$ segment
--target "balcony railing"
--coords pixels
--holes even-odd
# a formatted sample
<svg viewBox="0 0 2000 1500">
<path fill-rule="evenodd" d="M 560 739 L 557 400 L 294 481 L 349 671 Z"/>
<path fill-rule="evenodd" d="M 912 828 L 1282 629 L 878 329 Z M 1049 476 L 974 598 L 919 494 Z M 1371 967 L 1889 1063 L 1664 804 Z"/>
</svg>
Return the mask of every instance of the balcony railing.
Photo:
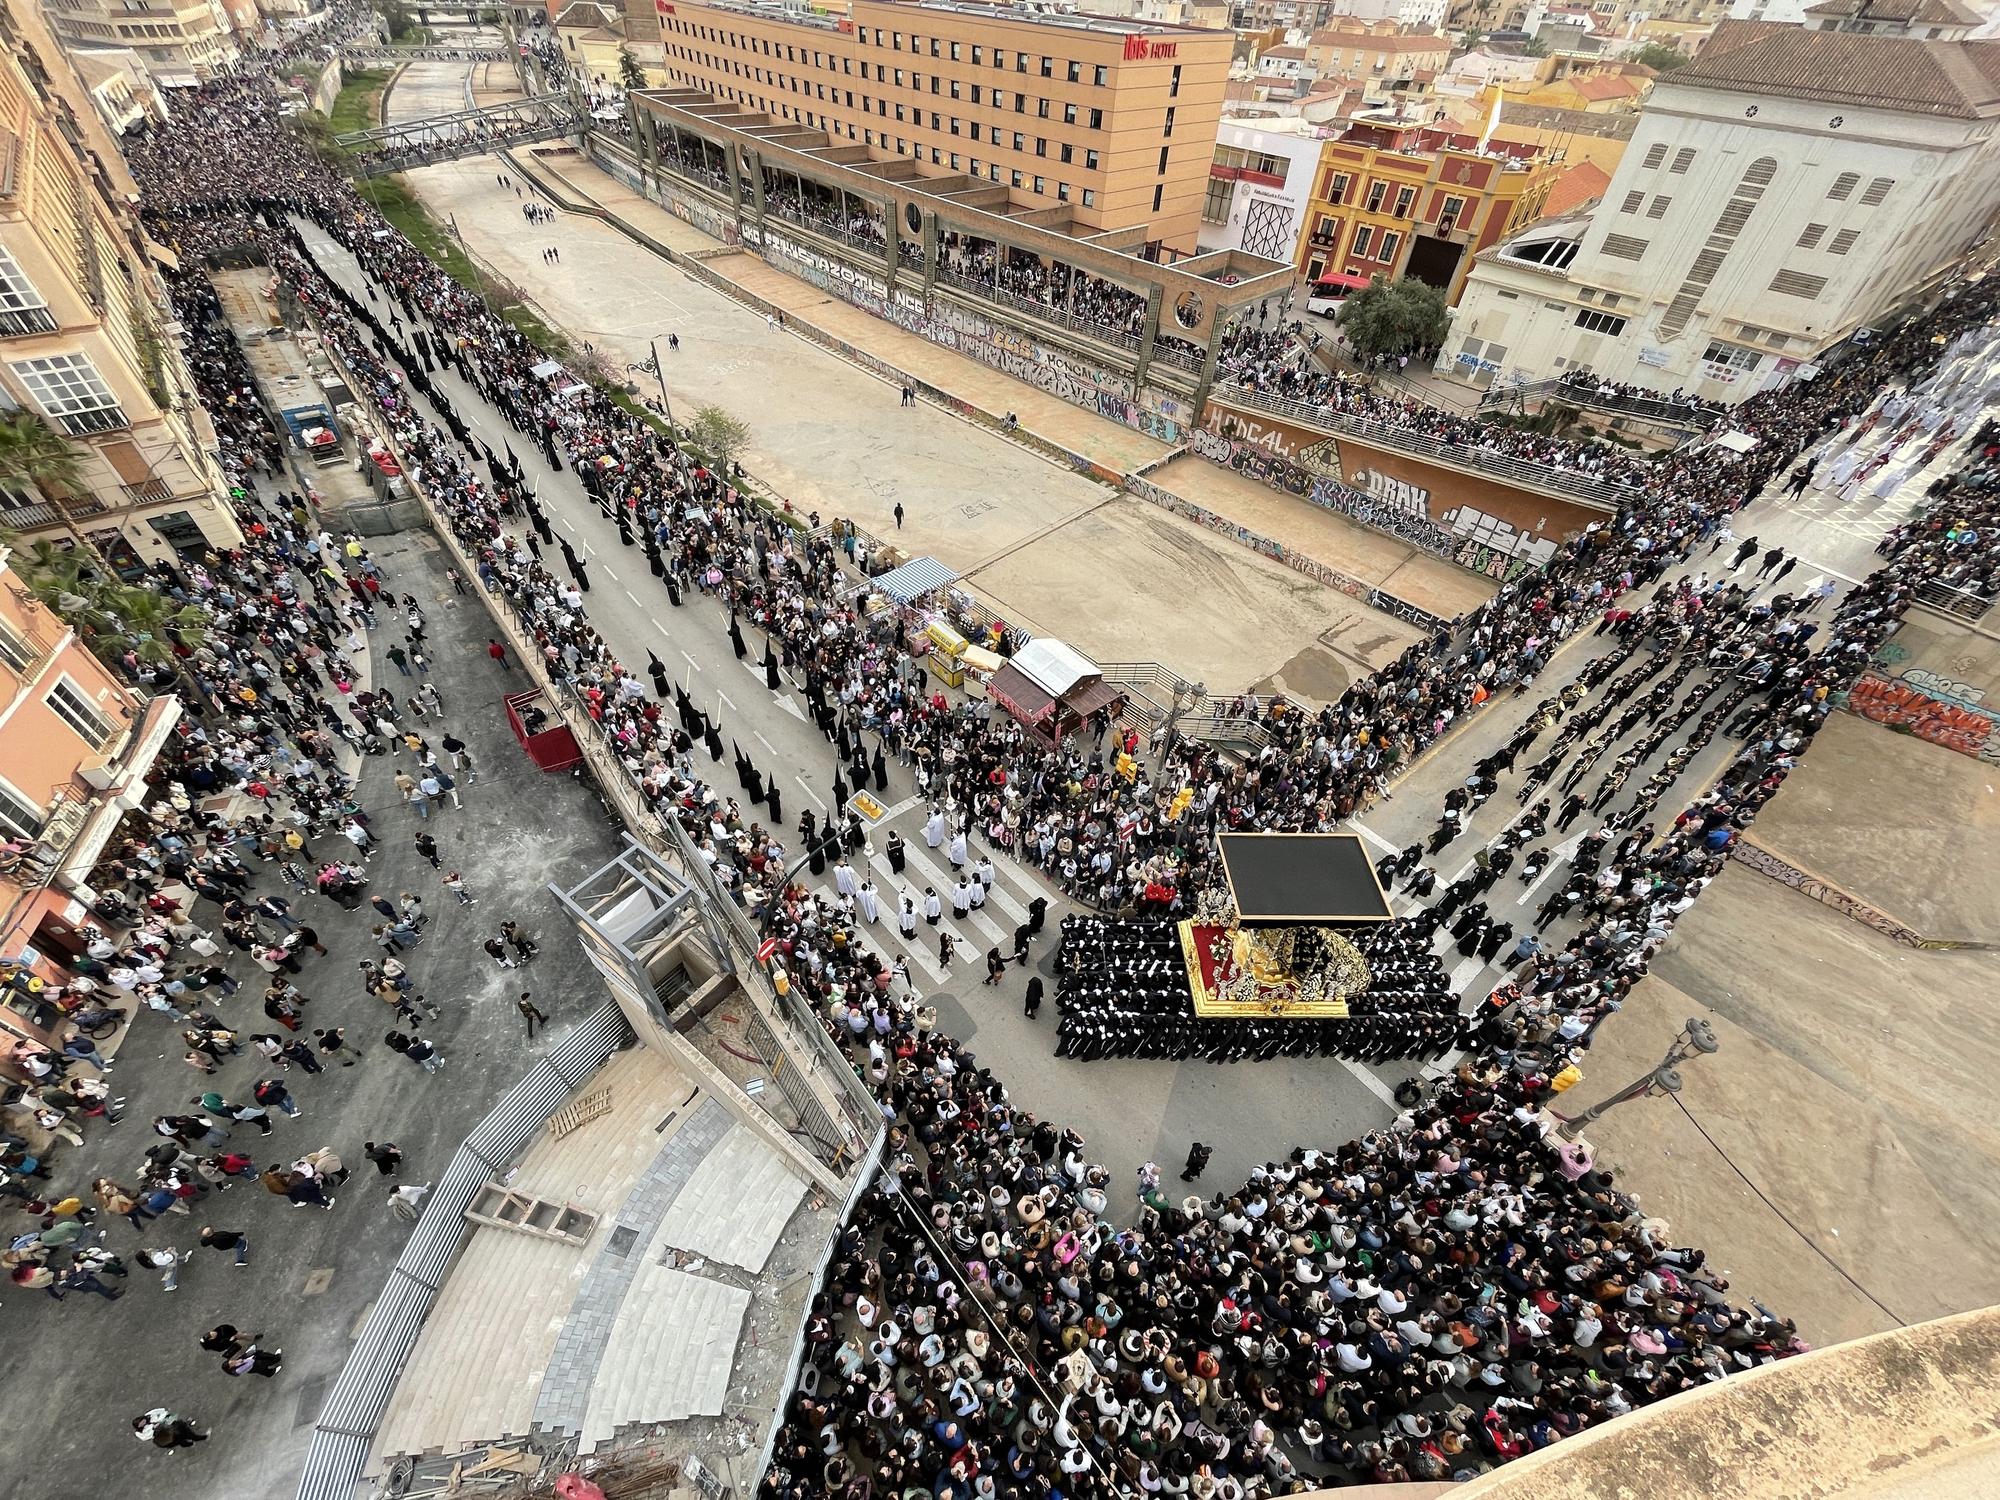
<svg viewBox="0 0 2000 1500">
<path fill-rule="evenodd" d="M 1919 582 L 1915 594 L 1919 602 L 1929 607 L 1970 622 L 1978 622 L 1989 612 L 1994 602 L 1992 597 L 1951 586 L 1935 580 Z"/>
<path fill-rule="evenodd" d="M 82 519 L 108 514 L 108 507 L 93 498 L 74 498 L 59 507 L 45 502 L 33 502 L 0 508 L 0 527 L 23 532 L 63 524 L 66 519 Z"/>
<path fill-rule="evenodd" d="M 818 218 L 795 210 L 778 200 L 767 198 L 765 202 L 765 216 L 775 218 L 817 235 L 835 240 L 879 258 L 886 250 L 885 241 L 858 235 L 830 220 Z"/>
<path fill-rule="evenodd" d="M 1203 357 L 1190 355 L 1181 350 L 1160 343 L 1156 341 L 1152 358 L 1154 362 L 1199 375 L 1205 362 Z"/>
<path fill-rule="evenodd" d="M 1641 493 L 1635 487 L 1602 478 L 1525 461 L 1478 446 L 1438 439 L 1400 426 L 1348 415 L 1328 406 L 1275 395 L 1227 383 L 1217 391 L 1221 400 L 1248 405 L 1310 425 L 1332 434 L 1344 434 L 1394 450 L 1487 473 L 1535 488 L 1611 509 Z"/>
<path fill-rule="evenodd" d="M 47 307 L 29 307 L 27 308 L 0 309 L 0 337 L 20 337 L 55 332 L 60 325 Z"/>
<path fill-rule="evenodd" d="M 1140 340 L 1137 336 L 1033 299 L 1022 297 L 997 286 L 940 266 L 935 274 L 939 279 L 977 296 L 1015 308 L 1044 321 L 1068 328 L 1104 343 L 1135 352 L 1140 348 Z"/>
<path fill-rule="evenodd" d="M 671 156 L 662 156 L 660 165 L 676 174 L 701 182 L 717 190 L 727 196 L 730 190 L 727 176 L 721 172 Z"/>
<path fill-rule="evenodd" d="M 134 484 L 121 484 L 120 489 L 129 503 L 155 503 L 173 499 L 171 488 L 161 479 L 153 478 Z"/>
</svg>

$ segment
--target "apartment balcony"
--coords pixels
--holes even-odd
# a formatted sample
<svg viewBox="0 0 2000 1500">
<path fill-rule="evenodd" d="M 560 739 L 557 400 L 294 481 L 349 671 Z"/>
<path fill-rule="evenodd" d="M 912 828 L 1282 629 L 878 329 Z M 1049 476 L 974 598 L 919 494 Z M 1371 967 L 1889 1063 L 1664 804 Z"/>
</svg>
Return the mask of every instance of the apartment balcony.
<svg viewBox="0 0 2000 1500">
<path fill-rule="evenodd" d="M 0 309 L 0 338 L 26 337 L 56 332 L 60 325 L 47 307 L 18 308 Z"/>
<path fill-rule="evenodd" d="M 1275 188 L 1282 188 L 1286 182 L 1284 174 L 1264 171 L 1247 167 L 1239 167 L 1211 164 L 1209 176 L 1214 179 L 1243 182 Z"/>
<path fill-rule="evenodd" d="M 146 777 L 183 713 L 181 700 L 170 694 L 152 698 L 121 744 L 110 754 L 81 762 L 73 779 L 54 790 L 45 810 L 44 820 L 32 846 L 22 854 L 10 877 L 22 886 L 86 882 L 125 815 L 141 806 L 147 793 Z"/>
<path fill-rule="evenodd" d="M 30 502 L 0 508 L 0 528 L 24 534 L 63 525 L 72 520 L 85 520 L 110 514 L 110 508 L 92 497 L 78 497 L 67 501 L 60 508 L 46 502 Z"/>
<path fill-rule="evenodd" d="M 136 484 L 121 484 L 120 489 L 126 501 L 131 504 L 150 504 L 168 501 L 174 498 L 171 488 L 163 480 L 152 478 Z"/>
</svg>

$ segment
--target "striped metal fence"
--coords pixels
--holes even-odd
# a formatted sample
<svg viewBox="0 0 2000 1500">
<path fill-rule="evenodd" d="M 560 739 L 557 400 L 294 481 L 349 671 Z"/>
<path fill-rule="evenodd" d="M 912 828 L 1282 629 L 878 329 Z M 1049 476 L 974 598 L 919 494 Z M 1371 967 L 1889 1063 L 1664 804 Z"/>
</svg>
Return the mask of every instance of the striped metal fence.
<svg viewBox="0 0 2000 1500">
<path fill-rule="evenodd" d="M 317 1418 L 297 1492 L 298 1500 L 352 1500 L 392 1394 L 451 1264 L 471 1234 L 464 1213 L 482 1187 L 505 1172 L 549 1117 L 566 1104 L 610 1057 L 633 1038 L 616 1002 L 606 1002 L 557 1044 L 503 1096 L 467 1137 L 431 1190 L 409 1240 L 372 1309 Z"/>
</svg>

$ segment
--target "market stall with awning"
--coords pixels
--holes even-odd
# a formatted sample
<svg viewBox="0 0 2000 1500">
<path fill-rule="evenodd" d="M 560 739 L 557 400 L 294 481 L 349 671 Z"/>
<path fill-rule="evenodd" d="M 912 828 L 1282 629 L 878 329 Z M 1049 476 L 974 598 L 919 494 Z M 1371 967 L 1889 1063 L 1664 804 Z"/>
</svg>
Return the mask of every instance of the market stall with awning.
<svg viewBox="0 0 2000 1500">
<path fill-rule="evenodd" d="M 899 605 L 907 605 L 937 589 L 947 587 L 961 579 L 960 573 L 932 557 L 924 556 L 915 558 L 866 582 L 867 589 L 882 593 Z"/>
</svg>

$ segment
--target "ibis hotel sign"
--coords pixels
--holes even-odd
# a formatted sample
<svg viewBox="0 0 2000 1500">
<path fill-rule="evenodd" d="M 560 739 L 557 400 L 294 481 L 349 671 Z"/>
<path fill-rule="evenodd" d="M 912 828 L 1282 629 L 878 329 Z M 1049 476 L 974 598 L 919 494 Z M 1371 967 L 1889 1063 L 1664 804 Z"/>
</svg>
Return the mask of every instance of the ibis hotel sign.
<svg viewBox="0 0 2000 1500">
<path fill-rule="evenodd" d="M 1130 61 L 1172 59 L 1177 55 L 1177 42 L 1156 40 L 1137 34 L 1129 34 L 1124 39 L 1123 60 Z"/>
</svg>

